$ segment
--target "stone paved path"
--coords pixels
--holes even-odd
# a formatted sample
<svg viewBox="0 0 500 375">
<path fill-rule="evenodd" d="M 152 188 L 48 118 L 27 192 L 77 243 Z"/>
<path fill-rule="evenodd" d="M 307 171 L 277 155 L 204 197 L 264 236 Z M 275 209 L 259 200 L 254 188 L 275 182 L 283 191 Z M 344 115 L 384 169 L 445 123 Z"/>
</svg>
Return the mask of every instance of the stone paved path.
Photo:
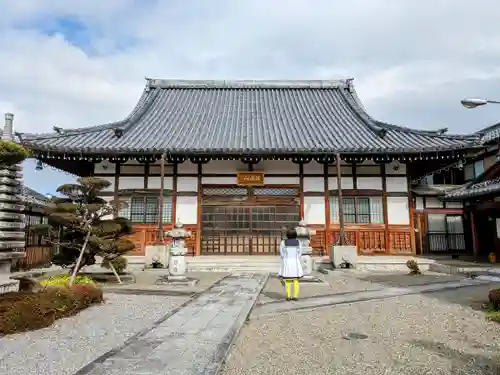
<svg viewBox="0 0 500 375">
<path fill-rule="evenodd" d="M 254 305 L 256 300 L 266 281 L 268 276 L 264 274 L 250 274 L 243 273 L 230 275 L 216 284 L 166 320 L 158 322 L 153 329 L 132 339 L 124 347 L 111 351 L 79 371 L 74 375 L 125 375 L 166 374 L 173 375 L 216 374 L 233 342 L 247 318 Z"/>
</svg>

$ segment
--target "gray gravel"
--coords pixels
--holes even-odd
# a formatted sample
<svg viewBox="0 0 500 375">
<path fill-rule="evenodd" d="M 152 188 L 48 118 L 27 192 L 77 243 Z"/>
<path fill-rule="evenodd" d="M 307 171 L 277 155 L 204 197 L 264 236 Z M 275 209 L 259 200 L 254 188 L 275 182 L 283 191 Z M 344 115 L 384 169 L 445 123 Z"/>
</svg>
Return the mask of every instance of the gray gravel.
<svg viewBox="0 0 500 375">
<path fill-rule="evenodd" d="M 52 326 L 41 330 L 7 336 L 0 339 L 0 375 L 70 375 L 108 351 L 120 345 L 129 338 L 138 332 L 148 327 L 165 315 L 172 309 L 186 301 L 186 297 L 143 296 L 133 295 L 120 295 L 106 294 L 106 301 L 103 305 L 95 306 L 81 312 L 76 316 L 59 320 Z"/>
<path fill-rule="evenodd" d="M 259 374 L 294 375 L 312 374 L 373 375 L 377 374 L 394 375 L 398 374 L 461 375 L 469 374 L 500 375 L 500 325 L 486 321 L 484 312 L 476 310 L 487 298 L 487 292 L 493 286 L 481 286 L 424 295 L 413 295 L 325 308 L 306 312 L 293 312 L 249 322 L 237 339 L 221 375 L 255 375 Z M 367 335 L 363 340 L 359 335 Z"/>
</svg>

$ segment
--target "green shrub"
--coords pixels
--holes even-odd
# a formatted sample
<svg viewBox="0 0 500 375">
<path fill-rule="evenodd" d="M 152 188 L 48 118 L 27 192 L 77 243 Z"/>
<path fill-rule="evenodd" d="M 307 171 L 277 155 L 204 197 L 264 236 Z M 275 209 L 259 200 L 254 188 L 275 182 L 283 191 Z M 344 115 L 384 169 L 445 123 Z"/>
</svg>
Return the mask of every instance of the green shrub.
<svg viewBox="0 0 500 375">
<path fill-rule="evenodd" d="M 68 286 L 71 276 L 67 274 L 62 274 L 49 277 L 40 281 L 41 286 Z M 84 275 L 76 275 L 75 279 L 74 284 L 94 284 L 93 280 L 90 276 Z"/>
<path fill-rule="evenodd" d="M 48 287 L 38 292 L 11 292 L 0 296 L 0 336 L 13 333 L 35 330 L 50 326 L 57 319 L 74 315 L 80 311 L 94 304 L 103 302 L 103 292 L 93 284 L 78 284 L 71 287 Z"/>
<path fill-rule="evenodd" d="M 128 263 L 126 258 L 122 256 L 118 256 L 110 260 L 106 259 L 103 259 L 102 266 L 108 269 L 111 269 L 110 264 L 111 263 L 114 267 L 117 273 L 123 273 L 123 272 L 127 267 Z"/>
<path fill-rule="evenodd" d="M 9 140 L 0 140 L 0 165 L 12 165 L 20 162 L 24 160 L 30 156 L 30 151 L 13 141 Z"/>
</svg>

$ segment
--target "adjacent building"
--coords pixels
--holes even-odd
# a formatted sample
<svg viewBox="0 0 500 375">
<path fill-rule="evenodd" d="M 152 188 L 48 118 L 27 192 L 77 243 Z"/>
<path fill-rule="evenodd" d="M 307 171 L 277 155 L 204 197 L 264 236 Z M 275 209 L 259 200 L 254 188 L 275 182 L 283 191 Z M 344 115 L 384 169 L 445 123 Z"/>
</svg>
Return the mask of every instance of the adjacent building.
<svg viewBox="0 0 500 375">
<path fill-rule="evenodd" d="M 143 94 L 129 116 L 117 122 L 76 129 L 55 128 L 51 134 L 18 134 L 21 143 L 31 148 L 41 162 L 80 176 L 99 176 L 110 180 L 111 185 L 103 197 L 109 200 L 127 200 L 129 207 L 116 214 L 130 218 L 135 226 L 136 250 L 132 256 L 143 256 L 145 245 L 159 240 L 159 227 L 169 228 L 178 220 L 194 233 L 187 245 L 193 255 L 216 254 L 276 254 L 285 229 L 295 226 L 303 218 L 316 232 L 311 244 L 317 254 L 325 254 L 329 245 L 341 241 L 356 245 L 360 254 L 414 254 L 416 250 L 414 224 L 416 201 L 411 189 L 411 179 L 459 160 L 470 150 L 481 146 L 478 135 L 466 136 L 448 135 L 445 128 L 435 131 L 419 131 L 378 121 L 369 115 L 358 98 L 351 80 L 333 81 L 188 81 L 148 79 Z"/>
</svg>

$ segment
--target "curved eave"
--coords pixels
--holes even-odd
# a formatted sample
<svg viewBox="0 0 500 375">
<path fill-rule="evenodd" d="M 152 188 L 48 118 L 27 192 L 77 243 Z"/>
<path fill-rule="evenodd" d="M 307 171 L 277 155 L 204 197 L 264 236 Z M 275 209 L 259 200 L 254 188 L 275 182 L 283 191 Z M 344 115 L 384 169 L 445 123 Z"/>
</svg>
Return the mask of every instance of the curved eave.
<svg viewBox="0 0 500 375">
<path fill-rule="evenodd" d="M 134 108 L 127 117 L 121 120 L 114 122 L 86 127 L 67 129 L 63 129 L 63 133 L 56 132 L 35 134 L 29 133 L 21 133 L 17 132 L 15 133 L 18 138 L 20 143 L 24 145 L 36 144 L 36 141 L 51 139 L 61 139 L 81 135 L 107 131 L 111 131 L 115 129 L 122 129 L 133 124 L 142 116 L 154 99 L 154 95 L 147 86 L 143 91 L 139 99 Z"/>
</svg>

